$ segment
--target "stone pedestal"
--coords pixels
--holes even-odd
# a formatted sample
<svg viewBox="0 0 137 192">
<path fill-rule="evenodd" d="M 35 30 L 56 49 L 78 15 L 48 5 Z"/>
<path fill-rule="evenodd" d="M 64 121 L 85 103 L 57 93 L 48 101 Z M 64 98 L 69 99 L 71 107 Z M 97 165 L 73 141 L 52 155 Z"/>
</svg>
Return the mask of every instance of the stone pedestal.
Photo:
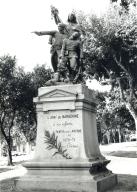
<svg viewBox="0 0 137 192">
<path fill-rule="evenodd" d="M 106 165 L 110 162 L 101 155 L 98 144 L 96 122 L 96 100 L 93 91 L 89 90 L 85 85 L 64 85 L 47 87 L 43 87 L 39 89 L 38 97 L 34 99 L 37 107 L 37 120 L 38 118 L 37 137 L 35 155 L 33 160 L 24 164 L 28 171 L 26 175 L 16 180 L 16 191 L 26 191 L 28 192 L 35 191 L 39 192 L 44 191 L 59 191 L 66 192 L 64 191 L 91 192 L 101 192 L 113 186 L 117 183 L 117 177 L 111 171 L 107 170 Z"/>
</svg>

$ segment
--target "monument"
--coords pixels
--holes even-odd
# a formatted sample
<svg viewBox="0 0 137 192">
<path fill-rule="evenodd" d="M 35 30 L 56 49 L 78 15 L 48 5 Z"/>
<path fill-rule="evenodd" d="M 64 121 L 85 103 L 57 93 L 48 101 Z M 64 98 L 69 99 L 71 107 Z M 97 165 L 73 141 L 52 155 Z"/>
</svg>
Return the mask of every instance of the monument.
<svg viewBox="0 0 137 192">
<path fill-rule="evenodd" d="M 34 98 L 36 105 L 38 126 L 37 127 L 37 134 L 35 154 L 33 159 L 29 162 L 24 163 L 24 165 L 27 169 L 27 173 L 22 177 L 16 180 L 15 185 L 16 191 L 21 192 L 21 191 L 30 192 L 36 191 L 37 192 L 45 191 L 72 192 L 103 192 L 117 184 L 117 176 L 107 169 L 107 165 L 110 161 L 104 158 L 100 151 L 97 137 L 96 118 L 96 107 L 97 103 L 94 91 L 88 89 L 83 80 L 81 65 L 81 50 L 79 32 L 75 30 L 63 42 L 59 64 L 57 67 L 58 79 L 53 78 L 45 87 L 41 87 L 38 91 L 38 97 Z M 67 51 L 71 49 L 67 55 L 63 51 Z"/>
</svg>

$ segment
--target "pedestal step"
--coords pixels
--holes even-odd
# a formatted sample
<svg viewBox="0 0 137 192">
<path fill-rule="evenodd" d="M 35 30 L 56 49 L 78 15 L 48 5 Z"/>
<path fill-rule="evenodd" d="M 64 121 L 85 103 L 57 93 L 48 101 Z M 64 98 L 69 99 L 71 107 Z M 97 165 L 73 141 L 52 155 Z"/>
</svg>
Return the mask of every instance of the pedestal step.
<svg viewBox="0 0 137 192">
<path fill-rule="evenodd" d="M 15 180 L 15 191 L 18 192 L 31 192 L 35 191 L 36 192 L 69 192 L 101 192 L 106 191 L 106 190 L 111 188 L 117 184 L 117 176 L 109 171 L 103 172 L 96 174 L 90 174 L 90 171 L 87 169 L 80 169 L 82 168 L 74 170 L 73 169 L 67 170 L 62 169 L 54 170 L 33 170 L 29 170 L 27 174 L 19 179 Z"/>
</svg>

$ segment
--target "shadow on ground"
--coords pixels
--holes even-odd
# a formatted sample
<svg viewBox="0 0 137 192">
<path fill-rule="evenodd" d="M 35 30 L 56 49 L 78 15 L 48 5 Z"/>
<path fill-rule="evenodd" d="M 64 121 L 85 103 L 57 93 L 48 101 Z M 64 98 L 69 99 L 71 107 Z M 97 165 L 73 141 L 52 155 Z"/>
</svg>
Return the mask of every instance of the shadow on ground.
<svg viewBox="0 0 137 192">
<path fill-rule="evenodd" d="M 129 191 L 127 192 L 135 191 L 133 192 L 137 191 L 137 176 L 132 175 L 118 174 L 118 182 L 117 187 L 116 185 L 113 189 L 106 191 L 109 192 L 122 192 Z"/>
<path fill-rule="evenodd" d="M 11 168 L 0 168 L 0 173 L 5 172 L 13 169 Z"/>
<path fill-rule="evenodd" d="M 137 158 L 137 152 L 135 151 L 114 151 L 112 152 L 105 152 L 104 154 L 112 156 L 120 157 L 133 158 Z"/>
<path fill-rule="evenodd" d="M 118 176 L 118 185 L 114 187 L 112 188 L 114 189 L 108 190 L 106 191 L 109 192 L 126 192 L 126 191 L 130 192 L 135 191 L 133 192 L 137 191 L 137 176 L 130 175 L 126 175 L 120 174 Z M 0 182 L 0 192 L 16 192 L 13 189 L 14 183 L 14 179 L 10 179 L 8 180 L 4 180 Z M 57 191 L 51 191 L 54 192 L 64 192 L 66 191 L 61 191 L 55 190 Z M 46 190 L 48 191 L 44 190 L 44 192 L 52 192 L 48 190 Z M 34 192 L 38 192 L 40 191 L 36 191 Z M 70 192 L 72 192 L 71 190 Z M 73 192 L 75 192 L 74 190 Z"/>
<path fill-rule="evenodd" d="M 24 161 L 19 161 L 21 162 L 13 162 L 13 166 L 3 165 L 5 166 L 0 166 L 0 173 L 1 173 L 12 170 L 16 169 L 18 165 L 22 164 Z"/>
</svg>

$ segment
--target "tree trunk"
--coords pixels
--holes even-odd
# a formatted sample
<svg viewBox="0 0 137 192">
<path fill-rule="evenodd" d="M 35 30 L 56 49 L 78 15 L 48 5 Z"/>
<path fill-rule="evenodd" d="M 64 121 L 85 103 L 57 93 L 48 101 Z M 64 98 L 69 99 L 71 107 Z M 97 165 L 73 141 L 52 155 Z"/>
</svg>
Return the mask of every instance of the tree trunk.
<svg viewBox="0 0 137 192">
<path fill-rule="evenodd" d="M 26 153 L 29 154 L 31 153 L 31 143 L 29 142 L 27 142 L 25 147 L 26 149 Z"/>
<path fill-rule="evenodd" d="M 136 139 L 137 137 L 137 116 L 135 120 L 134 118 L 135 122 L 136 132 Z"/>
<path fill-rule="evenodd" d="M 137 115 L 134 110 L 133 110 L 131 105 L 130 104 L 126 104 L 125 103 L 126 107 L 132 116 L 134 120 L 135 124 L 136 136 L 137 139 Z"/>
<path fill-rule="evenodd" d="M 11 134 L 11 130 L 14 124 L 15 114 L 15 109 L 12 114 L 11 119 L 10 119 L 8 115 L 6 119 L 6 112 L 4 115 L 2 119 L 1 121 L 0 119 L 0 126 L 1 132 L 7 144 L 8 161 L 8 165 L 13 165 L 12 158 L 12 154 L 11 150 L 12 152 L 12 147 Z M 4 125 L 5 121 L 9 120 L 8 119 L 8 117 L 10 121 L 7 123 L 9 123 L 8 130 L 8 134 L 6 134 Z"/>
<path fill-rule="evenodd" d="M 12 159 L 12 155 L 11 150 L 12 150 L 10 138 L 8 138 L 3 129 L 4 128 L 1 128 L 1 132 L 7 144 L 7 149 L 8 161 L 8 165 L 13 165 Z"/>
<path fill-rule="evenodd" d="M 0 159 L 2 156 L 2 134 L 0 129 Z"/>
<path fill-rule="evenodd" d="M 13 165 L 12 156 L 11 143 L 8 143 L 8 165 Z"/>
</svg>

